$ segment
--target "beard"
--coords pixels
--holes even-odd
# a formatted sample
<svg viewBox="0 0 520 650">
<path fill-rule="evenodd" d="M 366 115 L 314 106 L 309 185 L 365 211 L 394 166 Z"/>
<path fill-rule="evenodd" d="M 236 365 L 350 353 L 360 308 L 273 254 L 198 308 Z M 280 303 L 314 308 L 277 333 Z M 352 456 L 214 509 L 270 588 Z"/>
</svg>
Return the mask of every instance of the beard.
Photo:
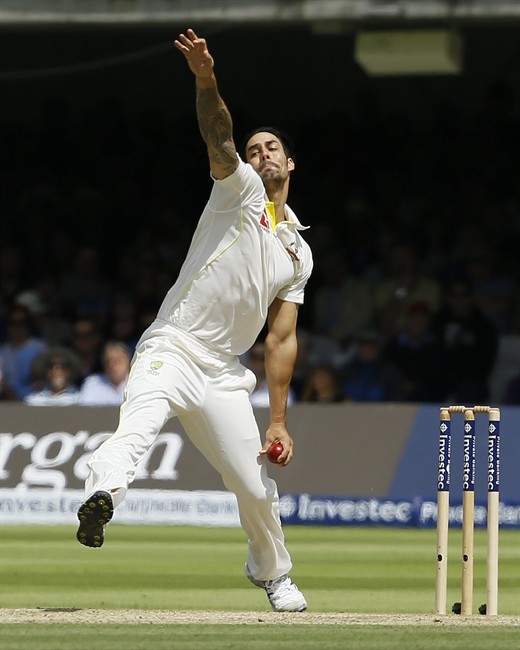
<svg viewBox="0 0 520 650">
<path fill-rule="evenodd" d="M 260 176 L 264 184 L 282 184 L 286 181 L 286 177 L 282 171 L 277 166 L 273 166 L 269 165 L 259 173 Z"/>
</svg>

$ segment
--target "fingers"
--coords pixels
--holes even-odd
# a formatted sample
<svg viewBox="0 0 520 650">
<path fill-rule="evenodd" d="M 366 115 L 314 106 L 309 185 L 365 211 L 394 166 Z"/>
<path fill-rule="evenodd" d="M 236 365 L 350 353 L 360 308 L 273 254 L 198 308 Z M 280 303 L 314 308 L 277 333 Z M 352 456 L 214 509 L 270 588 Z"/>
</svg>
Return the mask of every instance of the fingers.
<svg viewBox="0 0 520 650">
<path fill-rule="evenodd" d="M 195 49 L 196 46 L 200 44 L 205 44 L 205 39 L 199 39 L 196 34 L 192 29 L 187 29 L 187 36 L 182 33 L 179 35 L 179 39 L 174 40 L 174 45 L 184 54 L 186 55 Z"/>
<path fill-rule="evenodd" d="M 280 438 L 273 439 L 275 440 L 266 439 L 266 441 L 259 453 L 260 456 L 265 456 L 270 446 L 276 442 L 282 442 L 283 450 L 279 457 L 277 458 L 276 463 L 282 467 L 287 466 L 291 461 L 293 457 L 293 443 L 292 439 Z"/>
<path fill-rule="evenodd" d="M 284 447 L 284 450 L 280 455 L 277 460 L 277 463 L 283 467 L 285 467 L 289 464 L 293 457 L 293 449 L 292 444 L 290 447 L 286 449 Z"/>
<path fill-rule="evenodd" d="M 271 439 L 270 437 L 266 437 L 265 441 L 263 446 L 259 452 L 260 455 L 264 455 L 268 452 L 267 451 L 271 445 L 277 442 L 281 442 L 281 438 Z"/>
</svg>

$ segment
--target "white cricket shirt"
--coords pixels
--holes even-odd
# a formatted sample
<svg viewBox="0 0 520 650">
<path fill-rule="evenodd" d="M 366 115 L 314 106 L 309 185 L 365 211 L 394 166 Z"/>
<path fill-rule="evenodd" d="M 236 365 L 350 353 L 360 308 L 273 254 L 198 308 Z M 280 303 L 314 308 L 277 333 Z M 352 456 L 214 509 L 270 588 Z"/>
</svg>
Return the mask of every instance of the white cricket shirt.
<svg viewBox="0 0 520 650">
<path fill-rule="evenodd" d="M 222 180 L 215 180 L 211 195 L 198 223 L 188 253 L 177 280 L 166 295 L 158 313 L 158 319 L 167 321 L 223 352 L 240 356 L 252 346 L 266 321 L 269 306 L 275 298 L 299 304 L 303 303 L 305 285 L 311 273 L 313 264 L 311 250 L 298 232 L 305 229 L 290 208 L 286 207 L 286 221 L 275 223 L 273 205 L 269 202 L 260 176 L 239 158 L 239 166 L 233 174 Z"/>
</svg>

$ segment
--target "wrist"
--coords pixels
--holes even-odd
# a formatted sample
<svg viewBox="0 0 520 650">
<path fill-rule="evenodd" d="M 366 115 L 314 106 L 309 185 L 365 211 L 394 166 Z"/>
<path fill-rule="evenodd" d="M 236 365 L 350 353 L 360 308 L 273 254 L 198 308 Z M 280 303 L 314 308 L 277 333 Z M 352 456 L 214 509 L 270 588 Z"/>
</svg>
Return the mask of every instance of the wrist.
<svg viewBox="0 0 520 650">
<path fill-rule="evenodd" d="M 214 75 L 213 70 L 209 76 L 196 76 L 196 83 L 199 88 L 203 89 L 216 88 L 217 84 L 215 75 Z"/>
<path fill-rule="evenodd" d="M 270 414 L 269 427 L 286 427 L 286 412 L 282 413 L 278 412 L 275 413 L 271 412 Z"/>
</svg>

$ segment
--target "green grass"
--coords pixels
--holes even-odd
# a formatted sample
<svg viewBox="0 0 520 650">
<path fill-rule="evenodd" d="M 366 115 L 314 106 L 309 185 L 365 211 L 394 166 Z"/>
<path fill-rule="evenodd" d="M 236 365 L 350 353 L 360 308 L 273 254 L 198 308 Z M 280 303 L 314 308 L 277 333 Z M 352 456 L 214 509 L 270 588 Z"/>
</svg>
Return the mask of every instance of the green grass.
<svg viewBox="0 0 520 650">
<path fill-rule="evenodd" d="M 75 542 L 75 530 L 67 526 L 3 526 L 0 541 L 0 606 L 4 608 L 46 608 L 59 607 L 129 609 L 268 611 L 266 595 L 246 581 L 243 571 L 246 554 L 245 534 L 239 529 L 218 529 L 111 525 L 103 549 L 88 549 Z M 317 648 L 327 650 L 335 648 L 448 649 L 484 648 L 519 649 L 520 629 L 508 626 L 390 626 L 198 625 L 51 625 L 21 624 L 3 626 L 0 644 L 3 650 L 57 650 L 83 646 L 131 650 L 138 649 L 185 648 L 191 650 L 225 648 Z M 292 576 L 306 594 L 310 611 L 395 614 L 433 614 L 435 571 L 435 530 L 340 527 L 286 527 L 286 539 L 294 561 Z M 499 613 L 520 616 L 520 531 L 501 531 Z M 460 530 L 450 532 L 449 604 L 460 599 Z M 475 539 L 475 609 L 485 601 L 485 531 L 478 530 Z M 94 641 L 99 634 L 103 645 Z"/>
<path fill-rule="evenodd" d="M 346 627 L 333 625 L 272 627 L 268 628 L 258 625 L 241 626 L 217 625 L 184 625 L 180 626 L 150 625 L 139 628 L 110 625 L 97 626 L 91 625 L 78 626 L 68 625 L 29 625 L 20 630 L 22 625 L 7 625 L 2 632 L 1 643 L 2 650 L 66 650 L 85 647 L 106 650 L 287 650 L 334 650 L 338 649 L 375 650 L 487 650 L 494 648 L 501 650 L 514 650 L 518 648 L 519 630 L 512 627 L 476 629 L 474 635 L 471 628 L 440 629 L 435 626 L 411 629 L 400 626 L 370 627 L 355 625 Z"/>
<path fill-rule="evenodd" d="M 0 606 L 5 607 L 98 607 L 115 608 L 265 610 L 266 602 L 263 592 L 252 587 L 244 577 L 243 566 L 246 559 L 246 541 L 242 530 L 181 527 L 122 526 L 111 525 L 103 549 L 87 549 L 75 541 L 75 529 L 65 526 L 5 526 L 0 537 Z M 286 527 L 286 539 L 294 561 L 293 577 L 305 592 L 313 612 L 431 613 L 433 609 L 435 570 L 435 530 L 338 527 Z M 502 531 L 500 541 L 500 613 L 520 615 L 520 531 Z M 460 530 L 450 533 L 448 602 L 460 600 Z M 477 530 L 475 540 L 475 604 L 485 601 L 485 532 Z"/>
</svg>

